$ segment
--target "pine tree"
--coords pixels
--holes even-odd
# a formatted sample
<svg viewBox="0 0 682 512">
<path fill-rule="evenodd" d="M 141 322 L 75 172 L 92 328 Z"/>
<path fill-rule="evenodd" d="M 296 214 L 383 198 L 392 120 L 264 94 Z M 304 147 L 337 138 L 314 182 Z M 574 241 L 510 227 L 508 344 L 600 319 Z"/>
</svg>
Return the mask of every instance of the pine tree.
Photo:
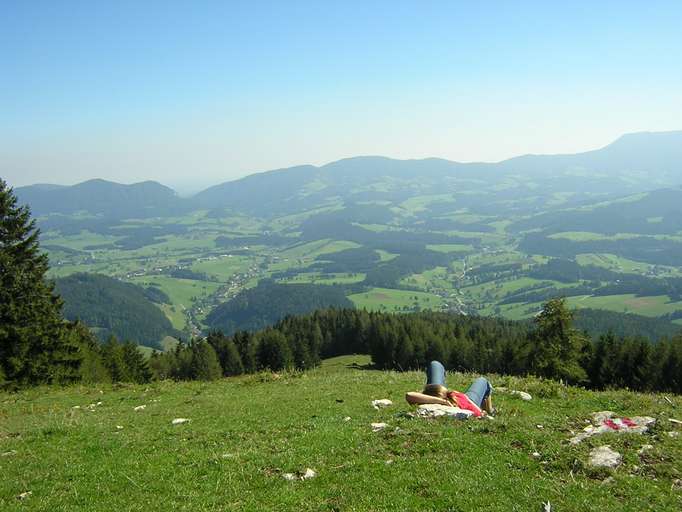
<svg viewBox="0 0 682 512">
<path fill-rule="evenodd" d="M 80 360 L 77 347 L 65 332 L 65 323 L 61 317 L 61 300 L 53 292 L 53 285 L 46 281 L 45 276 L 48 269 L 48 258 L 39 250 L 39 232 L 27 206 L 18 206 L 16 196 L 4 181 L 0 179 L 0 371 L 9 385 L 18 386 L 46 383 L 63 383 L 78 380 Z"/>
<path fill-rule="evenodd" d="M 192 356 L 191 361 L 191 378 L 197 380 L 202 380 L 207 381 L 221 378 L 223 374 L 223 370 L 220 365 L 218 358 L 214 349 L 208 342 L 204 341 L 192 342 L 191 349 Z"/>
<path fill-rule="evenodd" d="M 228 339 L 225 344 L 224 360 L 220 361 L 223 368 L 223 374 L 226 376 L 235 376 L 244 373 L 244 368 L 240 354 L 234 342 L 230 339 Z"/>
<path fill-rule="evenodd" d="M 113 382 L 129 382 L 131 378 L 129 371 L 123 356 L 123 348 L 115 336 L 111 335 L 105 343 L 101 347 L 101 351 L 103 363 L 107 370 Z"/>
<path fill-rule="evenodd" d="M 81 360 L 80 371 L 80 381 L 87 383 L 92 383 L 109 382 L 111 379 L 108 371 L 104 364 L 101 353 L 100 344 L 94 334 L 89 330 L 85 324 L 78 321 L 69 324 L 67 330 L 67 336 L 71 337 L 72 343 L 78 347 Z"/>
<path fill-rule="evenodd" d="M 261 334 L 257 354 L 260 368 L 274 371 L 278 371 L 286 368 L 290 368 L 293 364 L 293 356 L 290 348 L 285 336 L 280 332 L 272 329 L 268 329 Z"/>
<path fill-rule="evenodd" d="M 137 383 L 146 383 L 151 380 L 152 374 L 148 364 L 144 356 L 136 344 L 130 341 L 128 341 L 123 344 L 122 351 L 122 356 L 130 381 Z"/>
<path fill-rule="evenodd" d="M 532 337 L 533 345 L 530 354 L 530 370 L 538 375 L 549 378 L 560 378 L 572 383 L 582 382 L 586 380 L 587 374 L 580 364 L 582 357 L 584 344 L 588 342 L 584 336 L 572 327 L 572 313 L 568 310 L 564 298 L 557 298 L 547 302 L 540 313 L 535 319 L 535 330 Z"/>
</svg>

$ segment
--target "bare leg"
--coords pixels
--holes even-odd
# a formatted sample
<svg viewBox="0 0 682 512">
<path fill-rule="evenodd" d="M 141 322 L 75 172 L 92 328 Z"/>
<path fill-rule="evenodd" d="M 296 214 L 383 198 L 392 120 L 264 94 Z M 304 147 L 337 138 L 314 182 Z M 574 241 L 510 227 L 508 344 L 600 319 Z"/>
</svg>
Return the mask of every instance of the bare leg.
<svg viewBox="0 0 682 512">
<path fill-rule="evenodd" d="M 487 413 L 492 414 L 494 409 L 493 409 L 491 397 L 489 394 L 485 399 L 483 403 L 483 407 L 482 407 Z"/>
</svg>

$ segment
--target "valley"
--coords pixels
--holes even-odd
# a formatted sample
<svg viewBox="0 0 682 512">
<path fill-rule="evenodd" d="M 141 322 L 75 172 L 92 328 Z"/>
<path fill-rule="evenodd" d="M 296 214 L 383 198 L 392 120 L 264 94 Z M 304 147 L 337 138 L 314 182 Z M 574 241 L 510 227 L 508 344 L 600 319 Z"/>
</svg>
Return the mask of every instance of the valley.
<svg viewBox="0 0 682 512">
<path fill-rule="evenodd" d="M 306 284 L 338 288 L 357 307 L 383 312 L 448 311 L 470 315 L 499 316 L 517 320 L 533 317 L 548 298 L 565 295 L 572 307 L 638 315 L 682 328 L 682 175 L 681 133 L 627 135 L 604 149 L 579 155 L 527 156 L 495 164 L 460 164 L 435 159 L 401 161 L 369 156 L 344 160 L 319 168 L 311 166 L 262 173 L 214 187 L 185 200 L 159 184 L 122 185 L 99 181 L 47 191 L 23 187 L 16 191 L 39 215 L 42 245 L 50 257 L 50 277 L 59 278 L 78 272 L 94 273 L 162 291 L 169 299 L 157 305 L 186 339 L 211 330 L 205 319 L 212 310 L 265 280 L 292 286 Z M 652 167 L 652 161 L 662 168 L 656 190 L 637 170 Z M 642 148 L 642 139 L 650 146 L 622 168 L 622 155 L 631 155 L 630 142 Z M 118 197 L 131 198 L 130 217 Z M 143 185 L 145 194 L 133 191 Z M 660 159 L 663 147 L 667 162 Z"/>
</svg>

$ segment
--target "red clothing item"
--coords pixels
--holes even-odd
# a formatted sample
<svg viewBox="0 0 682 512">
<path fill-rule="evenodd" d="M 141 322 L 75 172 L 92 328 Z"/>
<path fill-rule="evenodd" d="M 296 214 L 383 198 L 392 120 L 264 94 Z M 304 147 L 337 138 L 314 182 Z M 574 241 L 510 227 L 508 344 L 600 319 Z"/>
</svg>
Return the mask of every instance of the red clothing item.
<svg viewBox="0 0 682 512">
<path fill-rule="evenodd" d="M 451 402 L 453 402 L 458 408 L 471 411 L 476 417 L 482 416 L 482 410 L 464 393 L 456 391 L 450 391 L 447 395 Z"/>
</svg>

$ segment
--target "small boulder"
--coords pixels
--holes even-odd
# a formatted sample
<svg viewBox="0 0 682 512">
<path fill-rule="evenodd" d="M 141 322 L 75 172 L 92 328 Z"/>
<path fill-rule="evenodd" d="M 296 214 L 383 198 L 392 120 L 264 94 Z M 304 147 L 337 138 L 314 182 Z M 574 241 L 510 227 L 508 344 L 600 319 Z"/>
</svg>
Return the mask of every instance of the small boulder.
<svg viewBox="0 0 682 512">
<path fill-rule="evenodd" d="M 373 400 L 371 403 L 373 407 L 377 410 L 381 408 L 384 408 L 392 405 L 393 403 L 391 400 L 387 399 L 379 399 L 377 400 Z"/>
<path fill-rule="evenodd" d="M 310 468 L 306 468 L 302 475 L 301 474 L 301 479 L 304 480 L 314 478 L 318 475 L 317 474 L 316 472 Z"/>
<path fill-rule="evenodd" d="M 616 468 L 622 461 L 622 456 L 620 453 L 616 452 L 608 445 L 604 445 L 593 449 L 590 453 L 589 464 L 593 467 L 597 467 Z"/>
<path fill-rule="evenodd" d="M 146 409 L 146 405 L 140 405 L 133 408 L 135 409 L 132 409 L 136 412 L 142 411 Z"/>
<path fill-rule="evenodd" d="M 532 396 L 528 393 L 523 391 L 514 390 L 509 393 L 512 395 L 517 396 L 523 400 L 528 401 L 532 400 Z"/>
<path fill-rule="evenodd" d="M 172 420 L 172 425 L 177 425 L 184 424 L 190 422 L 190 419 L 186 418 L 177 418 Z"/>
<path fill-rule="evenodd" d="M 388 425 L 387 423 L 371 423 L 371 427 L 373 432 L 377 432 L 382 430 L 389 426 Z"/>
</svg>

